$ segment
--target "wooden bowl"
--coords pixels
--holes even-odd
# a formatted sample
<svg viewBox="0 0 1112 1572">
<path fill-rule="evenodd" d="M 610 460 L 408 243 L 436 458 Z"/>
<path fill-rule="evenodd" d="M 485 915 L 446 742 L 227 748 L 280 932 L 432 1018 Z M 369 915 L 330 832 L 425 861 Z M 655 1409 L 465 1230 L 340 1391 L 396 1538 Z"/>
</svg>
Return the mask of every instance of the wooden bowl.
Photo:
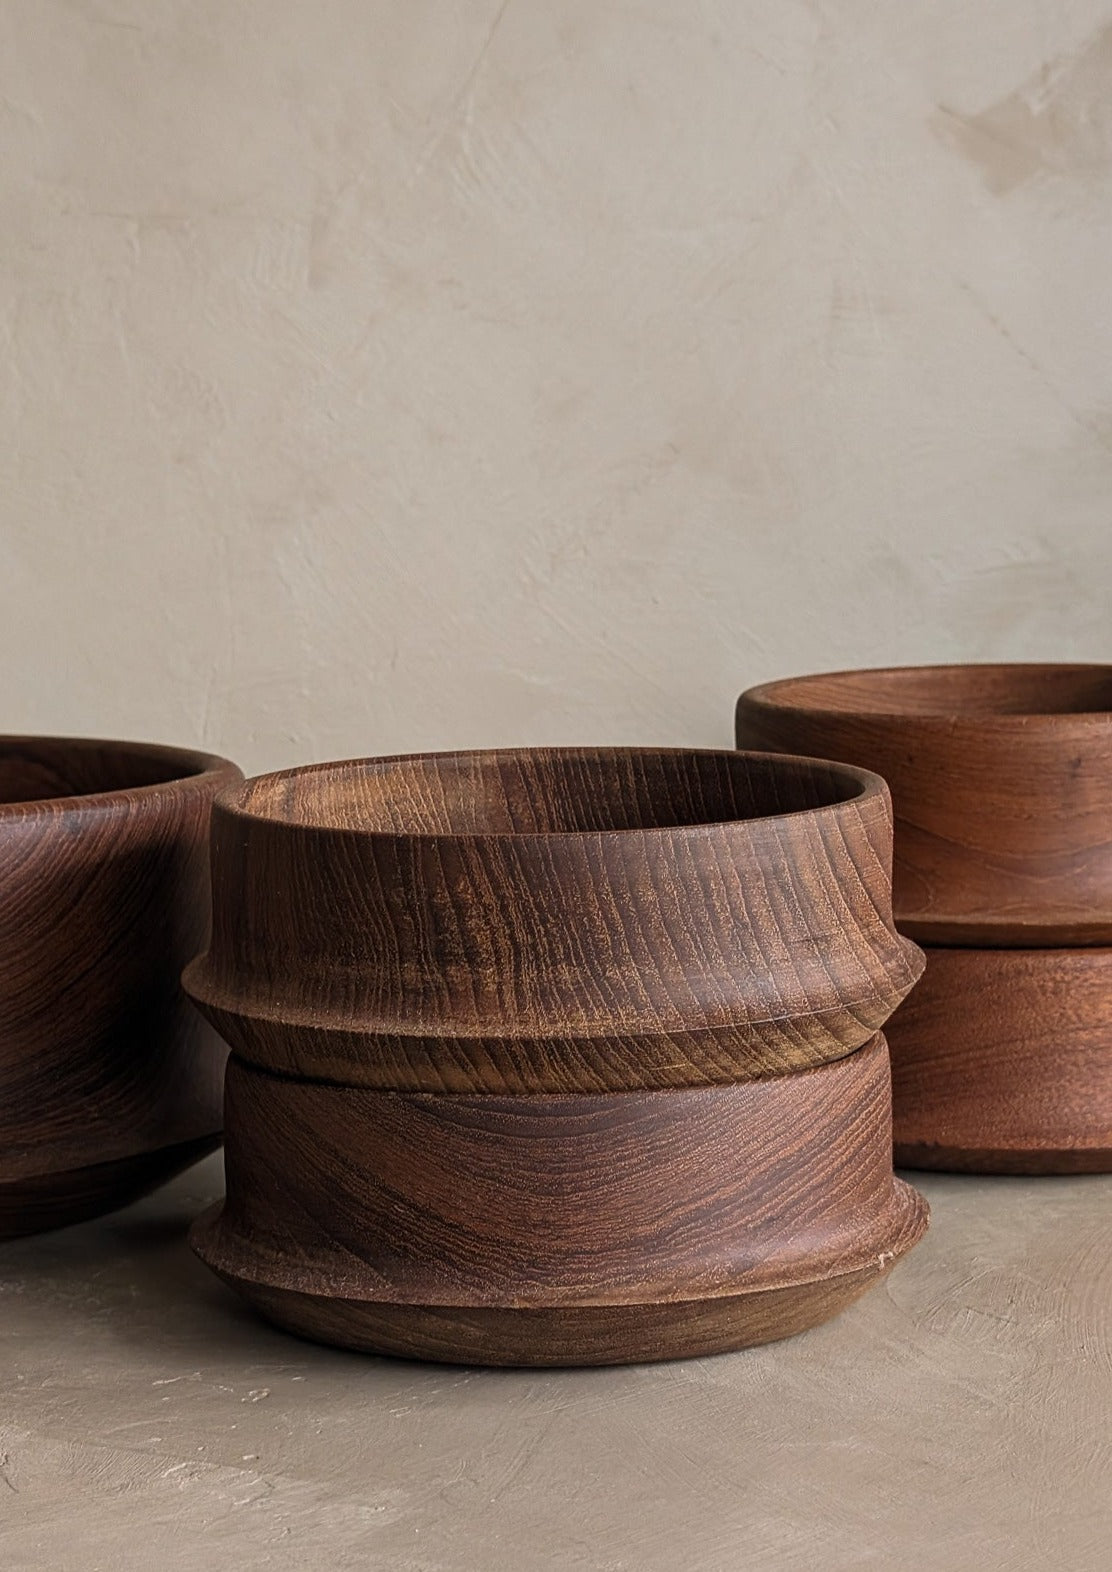
<svg viewBox="0 0 1112 1572">
<path fill-rule="evenodd" d="M 234 1047 L 227 1082 L 228 1202 L 194 1232 L 199 1255 L 281 1325 L 351 1347 L 483 1363 L 590 1363 L 681 1356 L 789 1334 L 831 1314 L 872 1282 L 925 1226 L 921 1203 L 892 1181 L 887 1053 L 876 1031 L 921 971 L 921 952 L 895 933 L 890 910 L 890 807 L 884 783 L 865 772 L 813 761 L 723 752 L 576 749 L 430 755 L 314 767 L 262 778 L 224 793 L 213 817 L 214 916 L 211 949 L 186 971 L 186 986 Z"/>
<path fill-rule="evenodd" d="M 930 949 L 925 977 L 887 1026 L 893 1065 L 896 1162 L 909 1167 L 995 1173 L 1050 1174 L 1112 1171 L 1112 948 L 982 950 L 939 947 Z"/>
<path fill-rule="evenodd" d="M 213 812 L 214 915 L 210 950 L 186 971 L 186 988 L 244 1060 L 274 1072 L 387 1090 L 550 1094 L 722 1084 L 819 1064 L 857 1049 L 875 1033 L 921 973 L 921 953 L 893 930 L 890 885 L 891 807 L 884 783 L 868 772 L 822 762 L 721 751 L 571 749 L 425 755 L 309 767 L 253 780 L 224 793 Z"/>
<path fill-rule="evenodd" d="M 569 1096 L 400 1093 L 289 1080 L 230 1059 L 227 1080 L 227 1200 L 198 1220 L 191 1241 L 203 1260 L 273 1321 L 306 1337 L 355 1349 L 450 1362 L 534 1365 L 603 1364 L 708 1354 L 790 1335 L 829 1318 L 881 1278 L 926 1229 L 926 1203 L 892 1174 L 889 1068 L 884 1040 L 879 1034 L 861 1050 L 815 1070 L 736 1085 Z"/>
<path fill-rule="evenodd" d="M 776 682 L 743 693 L 737 707 L 737 744 L 843 759 L 882 774 L 891 787 L 895 811 L 894 909 L 902 931 L 929 944 L 1032 947 L 1112 944 L 1112 665 L 969 665 L 831 673 Z"/>
<path fill-rule="evenodd" d="M 220 1144 L 220 1090 L 226 1048 L 185 999 L 179 983 L 180 967 L 206 937 L 209 901 L 207 838 L 210 802 L 218 790 L 241 777 L 234 765 L 209 755 L 143 744 L 79 740 L 0 737 L 0 1239 L 69 1223 L 112 1209 L 138 1197 Z"/>
</svg>

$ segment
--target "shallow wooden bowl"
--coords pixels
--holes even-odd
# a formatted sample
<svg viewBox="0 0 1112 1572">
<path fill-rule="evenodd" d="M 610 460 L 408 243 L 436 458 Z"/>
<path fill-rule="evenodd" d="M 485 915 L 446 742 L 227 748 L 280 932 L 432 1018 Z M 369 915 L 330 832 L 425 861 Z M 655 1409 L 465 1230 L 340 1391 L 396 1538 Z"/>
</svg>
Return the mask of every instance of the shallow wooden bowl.
<svg viewBox="0 0 1112 1572">
<path fill-rule="evenodd" d="M 356 1348 L 484 1363 L 588 1363 L 680 1356 L 785 1335 L 828 1316 L 871 1283 L 923 1228 L 921 1203 L 892 1182 L 887 1054 L 877 1030 L 920 973 L 921 952 L 895 933 L 890 906 L 890 808 L 885 785 L 867 772 L 810 761 L 723 752 L 577 749 L 414 756 L 309 768 L 245 783 L 222 796 L 213 819 L 214 917 L 211 949 L 186 972 L 188 990 L 233 1044 L 227 1091 L 228 1199 L 193 1235 L 200 1256 L 279 1323 Z"/>
<path fill-rule="evenodd" d="M 452 1362 L 537 1365 L 616 1363 L 706 1354 L 787 1336 L 829 1318 L 880 1279 L 925 1230 L 926 1203 L 892 1174 L 889 1069 L 884 1039 L 878 1034 L 862 1050 L 815 1070 L 737 1085 L 573 1096 L 398 1093 L 294 1081 L 230 1060 L 227 1081 L 227 1200 L 197 1222 L 191 1240 L 203 1260 L 272 1320 L 304 1336 L 361 1350 Z"/>
<path fill-rule="evenodd" d="M 207 837 L 211 798 L 241 775 L 232 763 L 206 755 L 141 743 L 0 737 L 0 1239 L 69 1223 L 126 1204 L 220 1144 L 223 1043 L 189 1005 L 178 983 L 182 964 L 205 939 L 209 908 Z"/>
<path fill-rule="evenodd" d="M 968 665 L 843 672 L 777 681 L 742 694 L 737 707 L 737 744 L 843 759 L 882 774 L 891 787 L 895 811 L 895 910 L 902 931 L 929 944 L 1027 947 L 1112 944 L 1112 665 Z"/>
<path fill-rule="evenodd" d="M 186 988 L 244 1061 L 285 1074 L 390 1090 L 552 1094 L 721 1084 L 820 1064 L 857 1049 L 879 1028 L 922 971 L 921 953 L 893 929 L 890 886 L 891 806 L 884 783 L 865 771 L 821 762 L 723 751 L 568 749 L 425 755 L 309 767 L 249 781 L 223 794 L 213 814 L 214 916 L 210 949 L 186 971 Z"/>
<path fill-rule="evenodd" d="M 1044 1174 L 1112 1171 L 1112 948 L 1001 950 L 931 947 L 925 977 L 887 1026 L 893 1065 L 896 1162 L 904 1166 L 978 1172 Z"/>
</svg>

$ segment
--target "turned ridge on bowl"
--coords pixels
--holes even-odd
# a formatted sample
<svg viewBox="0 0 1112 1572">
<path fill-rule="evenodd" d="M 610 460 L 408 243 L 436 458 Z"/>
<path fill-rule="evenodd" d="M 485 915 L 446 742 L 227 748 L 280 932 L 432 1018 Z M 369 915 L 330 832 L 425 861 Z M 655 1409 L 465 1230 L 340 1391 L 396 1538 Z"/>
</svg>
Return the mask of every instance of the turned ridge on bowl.
<svg viewBox="0 0 1112 1572">
<path fill-rule="evenodd" d="M 737 704 L 737 744 L 847 760 L 883 775 L 891 788 L 895 817 L 894 901 L 899 928 L 920 942 L 943 945 L 1038 947 L 1112 944 L 1112 665 L 1018 665 L 913 667 L 828 673 L 773 682 L 744 692 Z"/>
<path fill-rule="evenodd" d="M 685 750 L 557 749 L 411 756 L 308 767 L 250 781 L 223 793 L 213 812 L 213 921 L 210 948 L 186 970 L 186 988 L 231 1044 L 226 1113 L 227 1200 L 194 1226 L 193 1245 L 210 1266 L 277 1322 L 324 1342 L 435 1359 L 534 1364 L 601 1363 L 709 1352 L 789 1334 L 826 1318 L 880 1277 L 926 1227 L 923 1202 L 892 1176 L 889 1064 L 879 1028 L 921 972 L 921 952 L 894 931 L 890 900 L 891 809 L 885 784 L 867 772 L 814 760 Z"/>
<path fill-rule="evenodd" d="M 211 799 L 241 775 L 233 764 L 205 754 L 139 743 L 23 737 L 0 737 L 0 1239 L 62 1225 L 114 1209 L 145 1193 L 220 1144 L 224 1044 L 190 1005 L 179 984 L 180 968 L 205 940 L 209 915 L 208 830 Z"/>
</svg>

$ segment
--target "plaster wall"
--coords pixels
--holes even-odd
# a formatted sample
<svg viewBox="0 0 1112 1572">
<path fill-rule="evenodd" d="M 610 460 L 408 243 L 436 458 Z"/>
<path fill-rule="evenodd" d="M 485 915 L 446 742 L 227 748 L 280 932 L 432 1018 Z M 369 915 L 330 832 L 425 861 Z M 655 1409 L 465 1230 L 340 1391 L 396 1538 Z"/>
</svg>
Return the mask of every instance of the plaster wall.
<svg viewBox="0 0 1112 1572">
<path fill-rule="evenodd" d="M 254 770 L 312 757 L 511 742 L 664 741 L 727 745 L 737 689 L 783 672 L 903 659 L 1107 657 L 1112 531 L 1112 13 L 1111 0 L 776 0 L 313 0 L 5 0 L 0 7 L 0 650 L 2 729 L 135 735 L 214 746 Z"/>
</svg>

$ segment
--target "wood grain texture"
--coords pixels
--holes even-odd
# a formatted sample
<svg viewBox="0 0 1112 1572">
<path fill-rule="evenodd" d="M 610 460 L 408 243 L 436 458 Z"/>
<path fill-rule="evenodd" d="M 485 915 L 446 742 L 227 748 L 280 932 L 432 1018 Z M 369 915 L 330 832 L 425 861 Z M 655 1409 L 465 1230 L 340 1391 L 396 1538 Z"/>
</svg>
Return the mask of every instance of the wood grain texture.
<svg viewBox="0 0 1112 1572">
<path fill-rule="evenodd" d="M 229 1060 L 225 1138 L 228 1198 L 195 1226 L 191 1241 L 202 1259 L 267 1314 L 306 1335 L 382 1352 L 487 1363 L 593 1363 L 684 1356 L 783 1336 L 821 1320 L 858 1295 L 916 1241 L 926 1225 L 925 1203 L 892 1175 L 890 1083 L 885 1041 L 879 1034 L 862 1050 L 811 1071 L 730 1086 L 557 1097 L 398 1093 L 294 1081 Z"/>
<path fill-rule="evenodd" d="M 320 1296 L 254 1283 L 247 1288 L 232 1275 L 217 1273 L 275 1324 L 306 1339 L 351 1350 L 441 1363 L 533 1367 L 616 1365 L 708 1356 L 777 1341 L 811 1329 L 845 1310 L 890 1272 L 899 1257 L 921 1236 L 923 1215 L 916 1192 L 897 1181 L 889 1247 L 865 1268 L 778 1289 L 751 1290 L 683 1302 L 511 1309 L 400 1305 Z"/>
<path fill-rule="evenodd" d="M 920 974 L 921 956 L 893 927 L 890 884 L 891 808 L 884 783 L 866 772 L 812 761 L 684 750 L 570 749 L 424 755 L 313 767 L 258 779 L 224 794 L 213 816 L 214 917 L 211 947 L 185 973 L 188 991 L 244 1060 L 282 1073 L 392 1090 L 550 1094 L 725 1084 L 812 1066 L 851 1052 L 872 1037 Z"/>
<path fill-rule="evenodd" d="M 143 744 L 11 737 L 0 739 L 0 1237 L 57 1225 L 130 1200 L 218 1143 L 221 1125 L 220 1088 L 226 1048 L 190 1007 L 179 985 L 180 967 L 206 938 L 209 902 L 207 835 L 211 798 L 240 776 L 234 765 L 207 755 Z"/>
<path fill-rule="evenodd" d="M 969 665 L 833 673 L 776 682 L 743 693 L 737 705 L 737 744 L 838 758 L 881 773 L 891 786 L 895 813 L 894 904 L 900 930 L 929 944 L 1026 947 L 1112 944 L 1112 667 L 1104 665 Z"/>
<path fill-rule="evenodd" d="M 929 949 L 926 975 L 886 1028 L 892 1053 L 896 1162 L 903 1166 L 991 1173 L 1043 1174 L 1112 1171 L 1112 948 L 985 950 L 937 947 Z"/>
</svg>

